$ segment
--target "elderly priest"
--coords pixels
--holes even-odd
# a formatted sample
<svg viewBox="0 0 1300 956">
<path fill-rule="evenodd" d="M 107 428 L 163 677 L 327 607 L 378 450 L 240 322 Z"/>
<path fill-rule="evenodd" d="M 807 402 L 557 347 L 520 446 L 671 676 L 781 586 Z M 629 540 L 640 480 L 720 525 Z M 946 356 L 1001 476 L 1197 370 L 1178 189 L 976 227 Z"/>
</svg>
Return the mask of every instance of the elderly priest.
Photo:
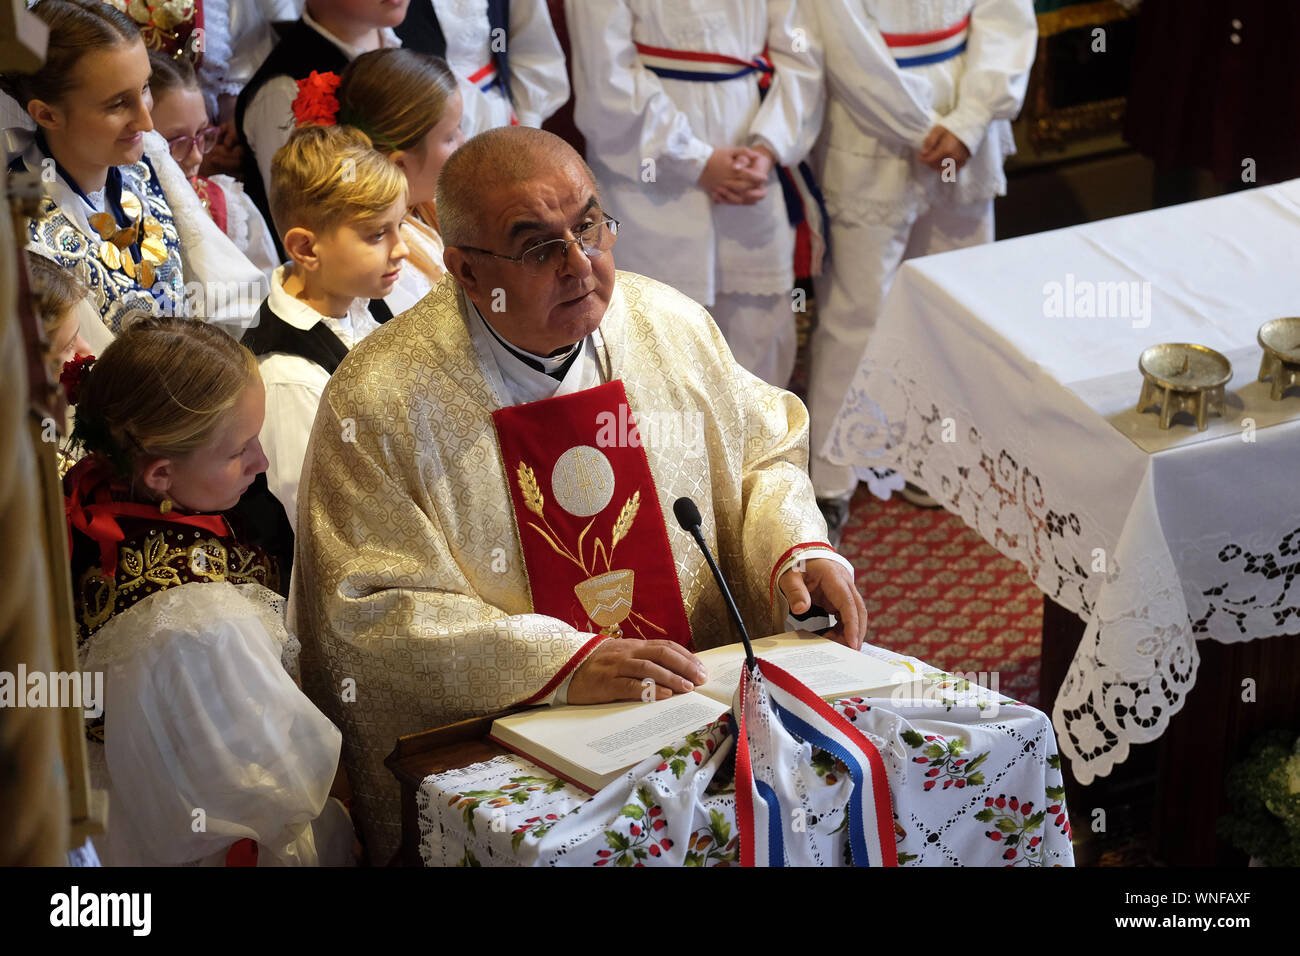
<svg viewBox="0 0 1300 956">
<path fill-rule="evenodd" d="M 692 540 L 672 519 L 673 501 L 690 495 L 751 633 L 784 631 L 787 612 L 804 613 L 815 602 L 839 617 L 833 636 L 856 649 L 865 637 L 866 611 L 848 562 L 831 551 L 806 471 L 808 416 L 797 397 L 762 382 L 739 366 L 704 308 L 660 282 L 615 270 L 613 247 L 622 224 L 604 210 L 591 172 L 567 143 L 538 129 L 507 127 L 477 135 L 451 157 L 440 175 L 436 203 L 448 274 L 425 298 L 350 351 L 321 398 L 302 479 L 292 606 L 309 692 L 343 730 L 345 759 L 372 862 L 386 862 L 400 843 L 398 787 L 382 763 L 397 737 L 520 703 L 595 703 L 687 691 L 706 676 L 691 652 L 738 640 L 706 563 Z"/>
</svg>

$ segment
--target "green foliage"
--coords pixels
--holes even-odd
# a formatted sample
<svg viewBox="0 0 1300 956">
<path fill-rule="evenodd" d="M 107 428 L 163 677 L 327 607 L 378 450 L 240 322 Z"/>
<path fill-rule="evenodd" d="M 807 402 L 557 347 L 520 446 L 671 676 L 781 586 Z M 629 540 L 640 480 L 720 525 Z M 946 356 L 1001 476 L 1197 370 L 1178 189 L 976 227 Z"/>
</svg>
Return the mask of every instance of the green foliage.
<svg viewBox="0 0 1300 956">
<path fill-rule="evenodd" d="M 1239 849 L 1271 866 L 1300 866 L 1300 740 L 1290 731 L 1278 729 L 1265 734 L 1254 743 L 1248 756 L 1229 772 L 1226 783 L 1226 793 L 1234 811 L 1218 821 L 1218 834 Z"/>
</svg>

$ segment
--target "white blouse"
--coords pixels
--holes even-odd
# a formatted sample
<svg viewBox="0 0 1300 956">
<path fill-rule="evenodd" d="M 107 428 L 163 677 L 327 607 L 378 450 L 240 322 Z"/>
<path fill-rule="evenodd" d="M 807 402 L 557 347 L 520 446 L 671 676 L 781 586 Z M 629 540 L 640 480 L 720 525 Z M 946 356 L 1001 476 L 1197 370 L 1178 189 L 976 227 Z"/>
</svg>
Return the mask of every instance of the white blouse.
<svg viewBox="0 0 1300 956">
<path fill-rule="evenodd" d="M 345 810 L 328 796 L 337 768 L 342 734 L 304 695 L 286 667 L 295 671 L 299 643 L 284 627 L 282 598 L 260 585 L 190 583 L 156 592 L 113 618 L 89 638 L 81 652 L 83 671 L 104 673 L 105 744 L 90 744 L 92 784 L 109 791 L 109 831 L 92 839 L 104 865 L 221 865 L 232 843 L 248 837 L 259 844 L 259 866 L 344 865 L 350 862 L 353 832 Z"/>
</svg>

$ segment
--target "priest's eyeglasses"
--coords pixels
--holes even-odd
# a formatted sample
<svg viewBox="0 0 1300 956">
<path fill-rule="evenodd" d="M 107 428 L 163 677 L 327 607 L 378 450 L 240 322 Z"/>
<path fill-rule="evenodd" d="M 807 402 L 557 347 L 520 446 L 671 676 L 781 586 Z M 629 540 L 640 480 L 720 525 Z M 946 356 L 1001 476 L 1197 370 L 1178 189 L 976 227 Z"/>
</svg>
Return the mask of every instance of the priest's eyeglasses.
<svg viewBox="0 0 1300 956">
<path fill-rule="evenodd" d="M 574 232 L 575 240 L 555 239 L 539 243 L 527 249 L 519 256 L 506 256 L 484 249 L 466 246 L 462 248 L 520 264 L 530 274 L 540 274 L 555 268 L 567 258 L 569 245 L 577 243 L 584 254 L 593 259 L 611 248 L 615 241 L 620 223 L 611 216 L 585 225 Z"/>
</svg>

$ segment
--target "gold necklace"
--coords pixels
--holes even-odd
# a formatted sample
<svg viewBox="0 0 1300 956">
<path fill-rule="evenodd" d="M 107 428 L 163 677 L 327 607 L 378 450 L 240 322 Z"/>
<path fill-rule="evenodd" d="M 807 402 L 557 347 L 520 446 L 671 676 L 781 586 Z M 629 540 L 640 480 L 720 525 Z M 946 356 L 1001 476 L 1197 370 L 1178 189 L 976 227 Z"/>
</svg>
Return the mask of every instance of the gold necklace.
<svg viewBox="0 0 1300 956">
<path fill-rule="evenodd" d="M 96 252 L 99 259 L 109 269 L 123 272 L 133 280 L 137 279 L 144 288 L 151 288 L 155 280 L 155 268 L 167 260 L 167 248 L 163 238 L 163 226 L 154 216 L 144 216 L 143 205 L 138 197 L 124 190 L 120 200 L 122 209 L 132 221 L 128 226 L 119 227 L 111 212 L 100 212 L 89 216 L 88 220 L 102 240 Z M 140 239 L 141 258 L 137 261 L 132 252 L 132 246 Z"/>
</svg>

